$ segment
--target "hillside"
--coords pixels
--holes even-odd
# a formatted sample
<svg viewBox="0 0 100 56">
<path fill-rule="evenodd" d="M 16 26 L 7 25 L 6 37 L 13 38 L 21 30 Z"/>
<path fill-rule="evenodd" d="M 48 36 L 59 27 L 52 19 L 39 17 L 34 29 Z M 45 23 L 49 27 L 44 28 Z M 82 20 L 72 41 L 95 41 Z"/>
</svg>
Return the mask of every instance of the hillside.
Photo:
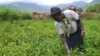
<svg viewBox="0 0 100 56">
<path fill-rule="evenodd" d="M 43 5 L 39 5 L 34 3 L 30 3 L 20 2 L 16 2 L 8 4 L 0 5 L 0 7 L 4 7 L 5 6 L 17 9 L 25 11 L 36 11 L 45 12 L 49 12 L 49 11 L 51 7 L 52 6 Z M 81 1 L 79 1 L 67 4 L 59 4 L 54 6 L 56 6 L 62 8 L 60 9 L 66 8 L 71 5 L 75 5 L 75 6 L 83 8 L 83 9 L 87 7 L 87 5 L 95 4 L 96 3 L 100 3 L 100 0 L 93 0 L 92 2 L 88 4 L 88 3 Z"/>
<path fill-rule="evenodd" d="M 70 6 L 71 5 L 75 5 L 75 6 L 84 8 L 88 3 L 81 1 L 77 1 L 79 2 L 75 2 L 67 4 L 63 4 L 55 5 L 61 8 L 66 8 Z M 81 5 L 80 6 L 80 4 L 81 4 Z"/>
<path fill-rule="evenodd" d="M 49 10 L 50 7 L 48 6 L 44 6 L 38 5 L 34 3 L 26 3 L 20 2 L 16 2 L 14 3 L 1 5 L 1 7 L 5 7 L 4 6 L 13 8 L 26 11 L 43 11 L 41 12 Z"/>
<path fill-rule="evenodd" d="M 21 2 L 17 2 L 8 4 L 0 5 L 1 7 L 4 6 L 5 6 L 17 9 L 28 11 L 37 11 L 48 12 L 50 10 L 51 6 L 41 5 L 40 5 L 33 3 L 27 3 L 23 2 L 25 3 Z M 65 8 L 69 6 L 70 5 L 74 5 L 79 7 L 83 7 L 86 6 L 87 3 L 86 3 L 82 1 L 77 1 L 79 2 L 75 2 L 68 4 L 63 4 L 55 5 L 61 8 Z M 80 4 L 81 4 L 81 5 L 80 6 Z"/>
<path fill-rule="evenodd" d="M 93 4 L 100 3 L 100 0 L 94 0 L 89 4 Z"/>
</svg>

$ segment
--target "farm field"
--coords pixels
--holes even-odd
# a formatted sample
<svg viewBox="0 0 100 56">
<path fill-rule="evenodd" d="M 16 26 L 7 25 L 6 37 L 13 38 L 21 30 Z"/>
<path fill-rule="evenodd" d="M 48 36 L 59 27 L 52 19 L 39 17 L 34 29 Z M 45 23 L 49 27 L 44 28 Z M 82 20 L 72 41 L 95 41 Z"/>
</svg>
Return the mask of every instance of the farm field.
<svg viewBox="0 0 100 56">
<path fill-rule="evenodd" d="M 14 22 L 5 21 L 0 23 L 0 56 L 66 56 L 65 48 L 64 47 L 59 36 L 56 31 L 54 24 L 54 21 L 52 20 L 21 20 L 17 21 L 12 21 Z M 86 20 L 84 19 L 83 21 L 86 34 L 85 33 L 84 43 L 84 47 L 86 51 L 85 52 L 80 54 L 80 56 L 100 56 L 100 21 L 98 20 Z M 78 51 L 74 50 L 72 54 L 72 56 L 78 56 L 76 52 Z"/>
</svg>

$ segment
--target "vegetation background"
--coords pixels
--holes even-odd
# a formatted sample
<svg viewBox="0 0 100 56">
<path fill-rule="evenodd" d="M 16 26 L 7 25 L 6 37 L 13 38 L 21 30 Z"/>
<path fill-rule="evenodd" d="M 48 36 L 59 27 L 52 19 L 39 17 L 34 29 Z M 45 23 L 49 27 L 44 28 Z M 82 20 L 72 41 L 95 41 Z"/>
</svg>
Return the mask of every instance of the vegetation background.
<svg viewBox="0 0 100 56">
<path fill-rule="evenodd" d="M 36 19 L 31 17 L 31 13 L 29 12 L 25 12 L 14 9 L 9 8 L 5 7 L 6 8 L 0 8 L 0 56 L 66 56 L 65 49 L 61 41 L 59 36 L 58 35 L 54 26 L 54 22 L 51 17 L 50 20 L 36 20 Z M 99 20 L 100 16 L 100 4 L 97 4 L 93 6 L 89 6 L 86 11 L 87 12 L 92 13 L 90 12 L 94 13 L 92 17 L 91 15 L 91 18 L 88 18 L 88 16 L 90 15 L 89 13 L 87 17 L 83 17 L 82 20 L 83 21 L 86 33 L 84 40 L 84 44 L 85 52 L 81 52 L 80 55 L 81 56 L 100 56 L 100 36 L 99 38 L 100 32 L 100 18 Z M 75 49 L 74 51 L 73 49 L 72 56 L 78 56 L 77 49 Z"/>
</svg>

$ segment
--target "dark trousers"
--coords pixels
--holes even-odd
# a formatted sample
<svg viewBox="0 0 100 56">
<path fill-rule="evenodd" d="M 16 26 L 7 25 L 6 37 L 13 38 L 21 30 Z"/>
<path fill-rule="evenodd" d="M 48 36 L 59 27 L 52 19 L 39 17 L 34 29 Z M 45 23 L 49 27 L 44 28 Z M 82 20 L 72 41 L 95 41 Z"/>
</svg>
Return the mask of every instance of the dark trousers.
<svg viewBox="0 0 100 56">
<path fill-rule="evenodd" d="M 84 49 L 82 48 L 83 46 L 83 37 L 81 35 L 81 30 L 79 29 L 74 33 L 70 34 L 70 36 L 68 38 L 66 35 L 67 39 L 66 37 L 67 43 L 70 49 L 72 49 L 76 47 L 80 49 L 78 50 Z"/>
</svg>

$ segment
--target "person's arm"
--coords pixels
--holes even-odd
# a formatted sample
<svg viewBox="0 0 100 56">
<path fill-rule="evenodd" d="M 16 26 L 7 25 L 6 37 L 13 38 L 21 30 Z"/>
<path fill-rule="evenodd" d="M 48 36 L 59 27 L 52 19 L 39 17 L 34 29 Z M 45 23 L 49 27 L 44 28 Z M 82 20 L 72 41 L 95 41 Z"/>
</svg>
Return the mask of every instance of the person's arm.
<svg viewBox="0 0 100 56">
<path fill-rule="evenodd" d="M 68 46 L 65 34 L 60 34 L 61 39 L 66 49 L 66 51 L 68 55 L 69 56 L 70 56 L 70 50 Z"/>
<path fill-rule="evenodd" d="M 67 52 L 68 56 L 70 56 L 70 50 L 68 46 L 66 38 L 64 29 L 64 25 L 61 23 L 56 22 L 55 24 L 57 31 L 60 36 L 63 43 Z"/>
</svg>

